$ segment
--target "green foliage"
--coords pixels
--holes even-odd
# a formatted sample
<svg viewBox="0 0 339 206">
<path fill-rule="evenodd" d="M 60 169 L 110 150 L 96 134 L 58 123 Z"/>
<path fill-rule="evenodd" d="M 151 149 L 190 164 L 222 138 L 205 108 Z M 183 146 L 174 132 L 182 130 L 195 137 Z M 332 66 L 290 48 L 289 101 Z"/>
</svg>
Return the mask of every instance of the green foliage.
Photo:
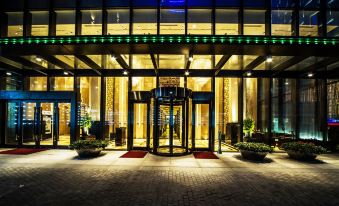
<svg viewBox="0 0 339 206">
<path fill-rule="evenodd" d="M 73 150 L 86 149 L 97 149 L 101 148 L 103 149 L 108 146 L 108 141 L 102 140 L 79 140 L 74 142 L 68 147 Z"/>
<path fill-rule="evenodd" d="M 339 151 L 339 145 L 337 145 L 336 148 L 337 151 Z"/>
<path fill-rule="evenodd" d="M 235 146 L 236 147 L 240 150 L 244 150 L 256 152 L 271 152 L 272 150 L 270 146 L 263 143 L 247 142 L 238 142 L 240 143 L 236 143 Z"/>
<path fill-rule="evenodd" d="M 83 128 L 90 128 L 92 125 L 92 120 L 91 116 L 87 113 L 86 112 L 85 117 L 84 115 L 81 119 L 80 126 Z"/>
<path fill-rule="evenodd" d="M 253 119 L 249 118 L 245 119 L 243 121 L 243 130 L 246 132 L 253 132 L 255 127 L 255 121 Z"/>
<path fill-rule="evenodd" d="M 299 141 L 300 142 L 290 142 L 282 144 L 282 148 L 286 151 L 291 151 L 303 153 L 314 154 L 322 154 L 326 152 L 326 149 L 320 146 L 316 146 L 316 145 L 312 143 L 308 143 Z"/>
</svg>

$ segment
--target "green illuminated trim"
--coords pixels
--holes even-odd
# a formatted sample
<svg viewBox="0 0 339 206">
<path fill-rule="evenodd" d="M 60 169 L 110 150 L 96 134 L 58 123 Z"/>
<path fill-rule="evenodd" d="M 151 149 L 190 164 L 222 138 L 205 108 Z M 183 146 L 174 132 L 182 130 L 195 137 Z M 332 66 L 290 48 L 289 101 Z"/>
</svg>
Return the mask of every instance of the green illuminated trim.
<svg viewBox="0 0 339 206">
<path fill-rule="evenodd" d="M 322 45 L 333 46 L 339 44 L 339 38 L 304 37 L 280 37 L 258 36 L 229 36 L 211 35 L 207 36 L 199 35 L 187 35 L 189 36 L 180 35 L 111 35 L 105 36 L 69 36 L 47 37 L 18 37 L 0 38 L 0 45 L 18 45 L 43 44 L 47 45 L 70 44 L 127 44 L 131 43 L 136 44 L 144 44 L 142 43 L 151 44 L 217 44 L 234 45 L 238 44 L 265 45 Z"/>
</svg>

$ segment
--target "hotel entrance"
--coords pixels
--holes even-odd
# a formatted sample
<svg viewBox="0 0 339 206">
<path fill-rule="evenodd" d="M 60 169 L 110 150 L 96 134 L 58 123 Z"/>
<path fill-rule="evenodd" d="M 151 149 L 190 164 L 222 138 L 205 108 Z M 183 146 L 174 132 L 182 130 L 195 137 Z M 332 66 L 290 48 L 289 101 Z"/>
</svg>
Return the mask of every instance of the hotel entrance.
<svg viewBox="0 0 339 206">
<path fill-rule="evenodd" d="M 7 99 L 4 103 L 4 139 L 3 143 L 7 146 L 40 147 L 68 147 L 71 142 L 73 132 L 71 126 L 73 126 L 72 121 L 74 121 L 74 115 L 71 115 L 74 108 L 72 108 L 71 100 L 62 99 L 56 100 L 49 100 L 49 95 L 45 95 L 45 99 L 43 100 L 33 97 L 38 95 L 40 93 L 11 92 L 16 95 L 7 94 Z M 62 93 L 57 93 L 62 97 Z M 11 99 L 10 97 L 13 97 L 17 99 Z"/>
</svg>

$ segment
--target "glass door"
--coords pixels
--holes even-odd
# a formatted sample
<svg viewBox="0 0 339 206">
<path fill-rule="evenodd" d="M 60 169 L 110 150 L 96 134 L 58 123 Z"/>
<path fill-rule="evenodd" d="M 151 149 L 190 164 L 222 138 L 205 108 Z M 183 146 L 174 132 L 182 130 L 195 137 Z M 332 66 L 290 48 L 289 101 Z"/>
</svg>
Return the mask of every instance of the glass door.
<svg viewBox="0 0 339 206">
<path fill-rule="evenodd" d="M 21 126 L 22 134 L 22 144 L 25 145 L 35 145 L 35 143 L 38 138 L 38 125 L 37 121 L 38 113 L 37 103 L 35 102 L 23 102 L 22 105 L 22 128 Z"/>
<path fill-rule="evenodd" d="M 148 140 L 147 130 L 148 126 L 147 125 L 147 104 L 145 103 L 134 103 L 133 114 L 133 147 L 136 148 L 146 148 L 147 146 L 147 138 Z"/>
<path fill-rule="evenodd" d="M 55 131 L 57 131 L 55 135 L 56 143 L 59 146 L 69 146 L 70 144 L 70 135 L 71 127 L 70 129 L 71 111 L 71 103 L 58 103 L 56 108 L 55 109 L 55 122 L 57 122 L 57 124 L 55 124 Z"/>
<path fill-rule="evenodd" d="M 5 143 L 7 145 L 17 145 L 19 141 L 19 114 L 20 102 L 8 102 L 7 105 L 7 120 L 6 124 Z"/>
<path fill-rule="evenodd" d="M 40 145 L 46 145 L 50 146 L 54 144 L 55 138 L 54 116 L 55 115 L 54 110 L 54 103 L 50 103 L 42 102 L 38 108 L 39 110 L 40 108 L 40 119 L 37 121 L 38 125 L 38 136 L 40 143 Z"/>
<path fill-rule="evenodd" d="M 158 141 L 159 141 L 158 153 L 170 153 L 170 109 L 170 105 L 167 105 L 163 104 L 159 106 L 159 110 L 157 123 L 158 127 Z"/>
<path fill-rule="evenodd" d="M 210 144 L 209 140 L 210 134 L 209 127 L 210 129 L 210 113 L 209 104 L 194 104 L 194 120 L 192 125 L 193 127 L 194 132 L 195 148 L 201 149 L 206 149 L 210 148 Z"/>
</svg>

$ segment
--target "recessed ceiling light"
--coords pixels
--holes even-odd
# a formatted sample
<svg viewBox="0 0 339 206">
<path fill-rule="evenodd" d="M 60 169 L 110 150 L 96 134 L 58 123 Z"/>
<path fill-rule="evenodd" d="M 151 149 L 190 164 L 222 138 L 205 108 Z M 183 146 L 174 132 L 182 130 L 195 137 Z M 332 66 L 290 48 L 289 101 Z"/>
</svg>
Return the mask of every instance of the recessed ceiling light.
<svg viewBox="0 0 339 206">
<path fill-rule="evenodd" d="M 128 75 L 128 71 L 126 70 L 124 70 L 123 73 L 123 75 Z"/>
<path fill-rule="evenodd" d="M 112 62 L 113 61 L 116 60 L 116 56 L 112 54 L 111 57 Z"/>
<path fill-rule="evenodd" d="M 186 70 L 185 73 L 186 77 L 187 76 L 190 74 L 188 70 Z"/>
<path fill-rule="evenodd" d="M 36 57 L 36 61 L 39 62 L 43 61 L 42 60 L 40 57 Z"/>
<path fill-rule="evenodd" d="M 247 76 L 251 76 L 252 74 L 250 71 L 246 73 Z"/>
<path fill-rule="evenodd" d="M 266 59 L 266 62 L 271 63 L 273 60 L 272 56 L 270 55 L 268 55 Z"/>
<path fill-rule="evenodd" d="M 188 59 L 191 63 L 193 60 L 193 56 L 189 56 L 189 59 Z"/>
<path fill-rule="evenodd" d="M 8 76 L 9 76 L 13 75 L 9 72 L 6 72 L 7 77 Z"/>
<path fill-rule="evenodd" d="M 287 82 L 285 82 L 285 85 L 289 85 L 289 83 Z"/>
<path fill-rule="evenodd" d="M 309 77 L 313 77 L 315 75 L 313 73 L 309 73 L 307 76 Z"/>
<path fill-rule="evenodd" d="M 67 75 L 70 74 L 66 71 L 64 71 L 64 75 Z"/>
</svg>

